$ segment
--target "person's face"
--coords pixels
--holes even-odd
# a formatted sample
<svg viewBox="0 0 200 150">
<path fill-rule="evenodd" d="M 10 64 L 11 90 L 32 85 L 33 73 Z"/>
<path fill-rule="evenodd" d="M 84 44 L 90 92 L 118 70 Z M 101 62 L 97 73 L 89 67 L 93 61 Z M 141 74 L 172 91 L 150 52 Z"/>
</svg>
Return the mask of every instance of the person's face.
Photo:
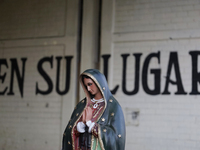
<svg viewBox="0 0 200 150">
<path fill-rule="evenodd" d="M 98 88 L 94 82 L 92 82 L 94 81 L 89 78 L 84 78 L 84 84 L 86 88 L 91 95 L 96 95 L 100 93 L 99 89 Z"/>
</svg>

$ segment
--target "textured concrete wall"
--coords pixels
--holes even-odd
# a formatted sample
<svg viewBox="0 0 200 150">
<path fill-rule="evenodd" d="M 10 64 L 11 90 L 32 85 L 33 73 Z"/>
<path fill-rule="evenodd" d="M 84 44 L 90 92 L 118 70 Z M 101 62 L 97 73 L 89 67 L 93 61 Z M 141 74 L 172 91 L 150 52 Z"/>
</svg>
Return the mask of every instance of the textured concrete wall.
<svg viewBox="0 0 200 150">
<path fill-rule="evenodd" d="M 123 108 L 127 126 L 126 150 L 179 150 L 197 150 L 200 146 L 199 140 L 200 136 L 199 123 L 200 125 L 199 96 L 199 64 L 198 57 L 200 49 L 199 30 L 199 22 L 200 4 L 198 0 L 176 0 L 172 1 L 158 0 L 104 0 L 102 6 L 101 56 L 105 55 L 108 59 L 108 81 L 111 91 L 116 87 L 115 96 Z M 76 101 L 77 69 L 77 32 L 78 24 L 78 1 L 53 0 L 49 1 L 21 1 L 16 2 L 12 1 L 0 1 L 0 67 L 0 149 L 5 150 L 17 149 L 21 150 L 28 149 L 60 149 L 63 131 L 67 123 Z M 96 46 L 96 42 L 88 41 L 95 32 L 89 32 L 88 22 L 92 28 L 96 25 L 94 16 L 89 17 L 91 10 L 85 11 L 83 26 L 84 38 L 82 48 L 85 52 L 82 58 L 88 58 L 87 48 L 91 50 Z M 61 57 L 60 65 L 60 90 L 65 89 L 66 62 L 71 56 L 70 87 L 66 95 L 59 94 L 56 89 L 57 70 L 59 57 Z M 44 76 L 38 69 L 38 65 L 41 60 L 47 60 L 41 66 L 52 82 L 51 86 Z M 45 91 L 52 88 L 48 94 L 43 95 L 36 92 L 37 87 L 41 90 Z M 92 56 L 86 63 L 80 65 L 87 67 L 88 62 L 94 62 Z M 89 7 L 97 8 L 96 3 L 94 5 L 84 6 L 86 10 Z M 100 70 L 105 68 L 102 56 Z M 139 78 L 135 78 L 135 72 L 139 72 Z M 135 70 L 138 64 L 138 71 Z"/>
<path fill-rule="evenodd" d="M 0 10 L 0 14 L 2 15 L 0 18 L 0 32 L 1 36 L 0 39 L 12 39 L 27 38 L 48 37 L 63 36 L 64 34 L 65 27 L 66 7 L 66 1 L 60 0 L 59 1 L 53 0 L 47 1 L 49 0 L 38 1 L 40 0 L 34 1 L 29 1 L 27 2 L 23 0 L 21 0 L 17 2 L 13 1 L 1 1 Z"/>
<path fill-rule="evenodd" d="M 76 99 L 77 67 L 76 61 L 78 26 L 78 11 L 79 5 L 78 1 L 55 0 L 29 1 L 22 0 L 18 1 L 9 0 L 11 1 L 0 1 L 0 76 L 0 150 L 24 150 L 29 149 L 34 150 L 45 149 L 52 150 L 61 149 L 62 134 L 70 116 L 72 111 L 75 106 Z"/>
<path fill-rule="evenodd" d="M 110 88 L 113 89 L 118 85 L 119 87 L 116 92 L 115 96 L 123 107 L 126 120 L 126 127 L 127 131 L 126 142 L 126 150 L 176 150 L 180 149 L 189 150 L 196 150 L 200 148 L 200 130 L 199 126 L 200 114 L 199 108 L 200 104 L 199 100 L 199 66 L 200 38 L 199 34 L 200 30 L 199 24 L 200 4 L 199 0 L 176 0 L 172 1 L 158 0 L 115 0 L 113 1 L 104 1 L 103 7 L 102 32 L 102 48 L 101 55 L 105 55 L 109 56 L 108 77 Z M 101 59 L 101 68 L 103 71 L 103 59 Z M 137 72 L 140 78 L 136 77 Z M 136 70 L 137 64 L 139 69 Z M 126 84 L 122 83 L 126 80 Z M 125 72 L 125 77 L 122 76 Z"/>
</svg>

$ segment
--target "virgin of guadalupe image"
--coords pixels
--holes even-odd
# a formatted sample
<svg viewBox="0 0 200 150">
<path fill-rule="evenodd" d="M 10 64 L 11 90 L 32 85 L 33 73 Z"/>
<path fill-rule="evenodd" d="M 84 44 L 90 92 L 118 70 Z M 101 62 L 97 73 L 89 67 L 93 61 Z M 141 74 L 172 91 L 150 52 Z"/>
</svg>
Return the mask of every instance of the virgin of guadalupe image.
<svg viewBox="0 0 200 150">
<path fill-rule="evenodd" d="M 85 98 L 78 103 L 73 112 L 64 132 L 63 137 L 62 146 L 62 150 L 125 150 L 125 138 L 126 134 L 124 117 L 122 109 L 117 100 L 114 98 L 109 89 L 105 76 L 99 71 L 95 69 L 89 69 L 85 71 L 80 75 L 80 82 L 85 93 Z"/>
</svg>

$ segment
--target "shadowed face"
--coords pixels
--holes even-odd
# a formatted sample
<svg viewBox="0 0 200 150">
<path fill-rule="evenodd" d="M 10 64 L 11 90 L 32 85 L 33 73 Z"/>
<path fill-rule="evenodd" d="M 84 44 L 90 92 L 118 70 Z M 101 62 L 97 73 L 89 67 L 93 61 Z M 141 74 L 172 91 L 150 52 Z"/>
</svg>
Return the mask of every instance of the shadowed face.
<svg viewBox="0 0 200 150">
<path fill-rule="evenodd" d="M 93 81 L 92 79 L 88 78 L 84 78 L 84 84 L 89 93 L 94 96 L 98 94 L 100 94 L 100 90 L 99 89 Z"/>
</svg>

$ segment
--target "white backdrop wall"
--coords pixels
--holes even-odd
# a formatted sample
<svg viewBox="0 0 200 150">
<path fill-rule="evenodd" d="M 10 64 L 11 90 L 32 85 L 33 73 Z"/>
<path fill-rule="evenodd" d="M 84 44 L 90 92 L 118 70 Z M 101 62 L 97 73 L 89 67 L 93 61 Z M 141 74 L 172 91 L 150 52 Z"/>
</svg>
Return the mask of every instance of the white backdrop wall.
<svg viewBox="0 0 200 150">
<path fill-rule="evenodd" d="M 101 31 L 100 70 L 107 75 L 110 88 L 121 105 L 124 111 L 127 132 L 126 139 L 126 150 L 147 150 L 196 150 L 200 148 L 200 133 L 199 126 L 200 122 L 199 99 L 199 53 L 200 49 L 199 32 L 199 22 L 200 4 L 199 0 L 176 0 L 172 1 L 164 0 L 102 0 L 102 6 Z M 62 134 L 77 100 L 77 69 L 78 19 L 79 1 L 63 0 L 39 1 L 35 2 L 22 0 L 17 3 L 12 1 L 0 1 L 0 10 L 1 14 L 0 19 L 0 123 L 0 149 L 5 150 L 20 149 L 48 149 L 53 150 L 61 148 Z M 92 49 L 97 47 L 96 15 L 91 15 L 91 12 L 96 13 L 99 8 L 98 3 L 87 1 L 84 6 L 82 48 L 83 52 L 81 58 L 87 58 L 87 62 L 82 59 L 80 71 L 97 64 L 95 59 L 97 55 Z M 56 89 L 58 67 L 62 68 L 59 72 L 59 90 L 63 91 L 68 84 L 69 88 L 62 96 Z M 66 82 L 66 75 L 70 75 L 70 84 Z M 46 94 L 37 93 L 38 89 L 46 92 Z M 91 26 L 92 32 L 88 32 Z M 135 80 L 137 72 L 139 76 Z M 70 64 L 71 68 L 66 66 Z"/>
<path fill-rule="evenodd" d="M 27 149 L 36 150 L 41 149 L 55 150 L 61 149 L 62 135 L 76 102 L 77 63 L 78 13 L 79 5 L 78 1 L 55 0 L 41 1 L 2 1 L 0 3 L 0 64 L 0 133 L 0 150 L 23 150 Z"/>
<path fill-rule="evenodd" d="M 108 56 L 108 81 L 111 89 L 118 88 L 115 92 L 115 96 L 118 100 L 123 108 L 126 120 L 126 128 L 127 132 L 126 139 L 126 150 L 170 150 L 196 150 L 200 148 L 200 133 L 199 122 L 200 121 L 199 82 L 200 78 L 199 73 L 199 65 L 200 39 L 199 35 L 200 29 L 199 25 L 200 3 L 198 0 L 177 0 L 173 1 L 157 0 L 111 0 L 109 1 L 103 1 L 102 28 L 102 46 L 101 55 L 105 56 L 101 60 L 101 70 L 103 71 L 105 67 L 105 57 Z"/>
</svg>

